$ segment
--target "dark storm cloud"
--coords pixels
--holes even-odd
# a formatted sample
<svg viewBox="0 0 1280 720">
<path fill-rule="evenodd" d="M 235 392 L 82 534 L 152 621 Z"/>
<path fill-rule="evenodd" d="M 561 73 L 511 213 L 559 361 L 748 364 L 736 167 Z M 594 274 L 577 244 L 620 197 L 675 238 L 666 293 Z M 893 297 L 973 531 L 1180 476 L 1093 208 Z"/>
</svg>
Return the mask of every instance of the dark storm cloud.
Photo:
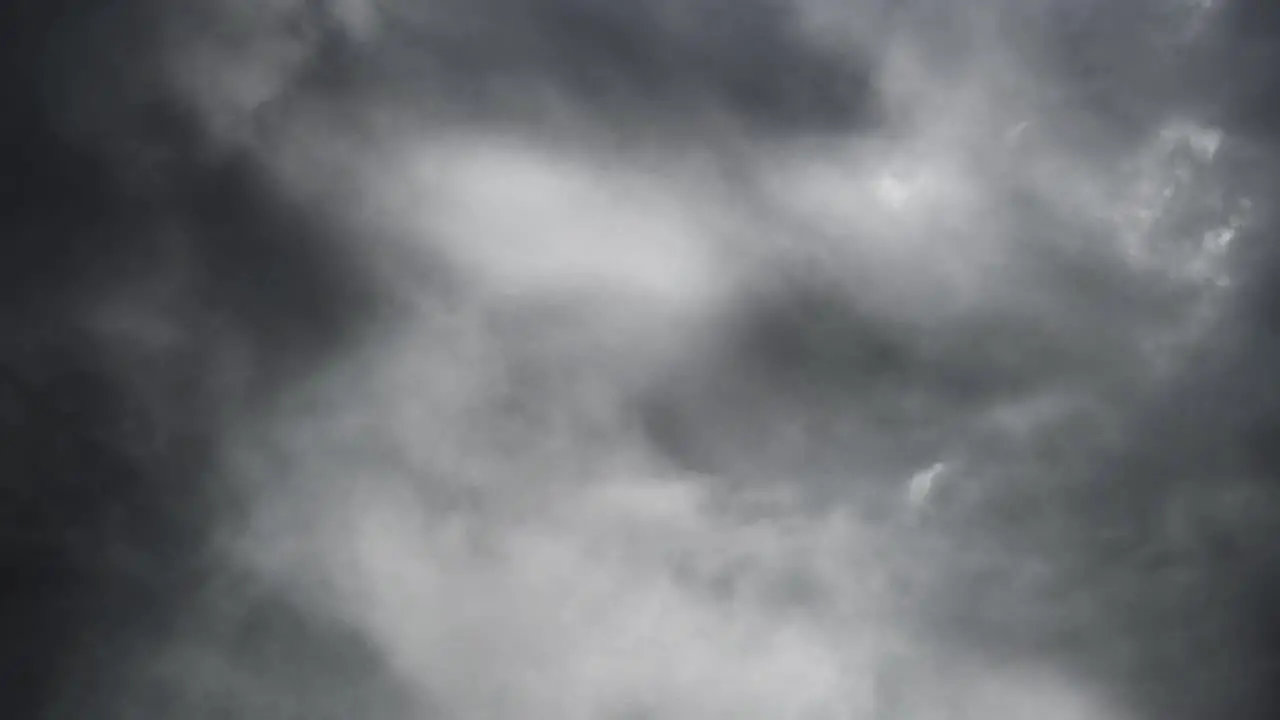
<svg viewBox="0 0 1280 720">
<path fill-rule="evenodd" d="M 1271 716 L 1276 503 L 1275 254 L 1270 248 L 1274 26 L 1259 3 L 944 2 L 231 1 L 186 3 L 15 3 L 3 10 L 3 248 L 0 252 L 5 596 L 2 708 L 15 717 L 544 717 L 869 716 L 867 677 L 958 692 L 951 705 L 1001 719 L 1031 708 L 1091 720 L 1115 715 L 1076 704 L 1075 686 L 1008 680 L 1007 660 L 1081 678 L 1139 717 Z M 781 484 L 805 509 L 738 507 Z M 908 646 L 900 669 L 884 671 L 883 644 Z M 886 583 L 890 612 L 860 614 Z M 924 638 L 927 663 L 896 635 Z"/>
<path fill-rule="evenodd" d="M 332 348 L 368 304 L 348 270 L 325 242 L 326 229 L 280 198 L 251 160 L 212 147 L 184 99 L 168 89 L 159 43 L 167 10 L 159 3 L 7 2 L 0 37 L 0 79 L 5 107 L 0 124 L 0 233 L 0 396 L 4 421 L 0 462 L 4 579 L 0 711 L 12 717 L 114 716 L 94 686 L 168 633 L 210 576 L 208 540 L 228 493 L 210 483 L 221 418 L 250 402 L 247 391 L 270 395 L 282 371 L 299 372 L 320 351 Z"/>
<path fill-rule="evenodd" d="M 843 127 L 870 114 L 867 71 L 856 58 L 818 51 L 804 41 L 795 18 L 787 8 L 770 2 L 609 4 L 590 2 L 525 3 L 493 1 L 479 3 L 435 4 L 415 27 L 412 3 L 390 11 L 388 22 L 395 22 L 400 12 L 408 16 L 404 28 L 391 34 L 394 52 L 426 54 L 426 67 L 436 67 L 436 82 L 464 93 L 500 91 L 514 84 L 548 85 L 611 111 L 666 115 L 716 113 L 766 129 L 815 129 Z"/>
</svg>

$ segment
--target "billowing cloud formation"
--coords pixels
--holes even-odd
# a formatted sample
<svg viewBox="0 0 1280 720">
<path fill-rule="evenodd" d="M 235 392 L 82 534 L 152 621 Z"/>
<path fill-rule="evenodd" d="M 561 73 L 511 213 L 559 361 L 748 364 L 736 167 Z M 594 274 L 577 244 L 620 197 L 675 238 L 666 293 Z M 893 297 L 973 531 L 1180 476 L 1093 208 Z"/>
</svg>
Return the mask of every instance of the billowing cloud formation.
<svg viewBox="0 0 1280 720">
<path fill-rule="evenodd" d="M 10 72 L 18 106 L 4 158 L 32 183 L 6 194 L 16 247 L 55 250 L 11 258 L 41 280 L 11 284 L 13 351 L 3 356 L 21 449 L 3 457 L 22 514 L 13 566 L 33 569 L 10 605 L 28 640 L 5 666 L 25 667 L 32 689 L 5 701 L 28 717 L 707 718 L 918 719 L 1268 717 L 1275 499 L 1264 433 L 1275 409 L 1266 336 L 1258 330 L 1274 289 L 1268 249 L 1271 138 L 1257 130 L 1268 80 L 1235 72 L 1272 43 L 1248 3 L 803 0 L 596 2 L 585 0 L 357 0 L 116 4 L 19 17 L 39 64 Z"/>
</svg>

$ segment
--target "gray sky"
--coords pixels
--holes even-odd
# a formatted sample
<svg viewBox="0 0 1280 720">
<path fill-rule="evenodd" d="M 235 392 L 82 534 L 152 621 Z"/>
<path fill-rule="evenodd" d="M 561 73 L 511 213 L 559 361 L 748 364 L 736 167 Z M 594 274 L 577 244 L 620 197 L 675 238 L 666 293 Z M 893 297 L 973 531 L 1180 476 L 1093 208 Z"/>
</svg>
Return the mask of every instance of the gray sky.
<svg viewBox="0 0 1280 720">
<path fill-rule="evenodd" d="M 4 77 L 15 100 L 4 157 L 23 182 L 7 185 L 3 386 L 12 386 L 14 448 L 0 458 L 15 498 L 10 566 L 24 568 L 4 631 L 24 634 L 4 666 L 26 672 L 25 693 L 1 698 L 18 716 L 422 720 L 952 720 L 1112 720 L 1269 716 L 1275 521 L 1272 348 L 1270 19 L 1244 0 L 966 2 L 867 0 L 199 0 L 16 11 Z"/>
</svg>

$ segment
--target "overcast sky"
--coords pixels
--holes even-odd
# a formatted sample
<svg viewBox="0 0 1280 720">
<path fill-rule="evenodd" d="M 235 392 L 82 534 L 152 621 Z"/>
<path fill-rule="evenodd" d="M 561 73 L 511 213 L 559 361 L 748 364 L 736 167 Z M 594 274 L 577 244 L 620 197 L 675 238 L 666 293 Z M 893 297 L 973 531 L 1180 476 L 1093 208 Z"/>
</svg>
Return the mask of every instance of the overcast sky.
<svg viewBox="0 0 1280 720">
<path fill-rule="evenodd" d="M 0 713 L 17 718 L 485 720 L 1161 720 L 1272 717 L 1280 591 L 1280 455 L 1271 436 L 1280 411 L 1273 228 L 1280 17 L 1247 0 L 97 0 L 10 1 L 0 15 L 2 236 L 0 248 L 0 554 L 8 577 L 0 605 Z"/>
</svg>

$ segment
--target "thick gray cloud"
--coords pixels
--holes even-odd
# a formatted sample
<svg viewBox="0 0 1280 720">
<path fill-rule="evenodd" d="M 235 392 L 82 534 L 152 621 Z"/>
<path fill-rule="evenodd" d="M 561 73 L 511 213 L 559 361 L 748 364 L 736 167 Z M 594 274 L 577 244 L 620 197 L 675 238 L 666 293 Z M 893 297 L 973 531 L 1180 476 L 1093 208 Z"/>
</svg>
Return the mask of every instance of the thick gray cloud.
<svg viewBox="0 0 1280 720">
<path fill-rule="evenodd" d="M 707 718 L 1269 718 L 1275 516 L 1271 323 L 1271 78 L 1259 69 L 1273 48 L 1265 12 L 1246 2 L 1015 2 L 448 0 L 208 1 L 16 5 L 4 37 L 6 195 L 4 413 L 13 441 L 0 457 L 9 498 L 5 668 L 25 678 L 0 700 L 17 717 Z"/>
</svg>

